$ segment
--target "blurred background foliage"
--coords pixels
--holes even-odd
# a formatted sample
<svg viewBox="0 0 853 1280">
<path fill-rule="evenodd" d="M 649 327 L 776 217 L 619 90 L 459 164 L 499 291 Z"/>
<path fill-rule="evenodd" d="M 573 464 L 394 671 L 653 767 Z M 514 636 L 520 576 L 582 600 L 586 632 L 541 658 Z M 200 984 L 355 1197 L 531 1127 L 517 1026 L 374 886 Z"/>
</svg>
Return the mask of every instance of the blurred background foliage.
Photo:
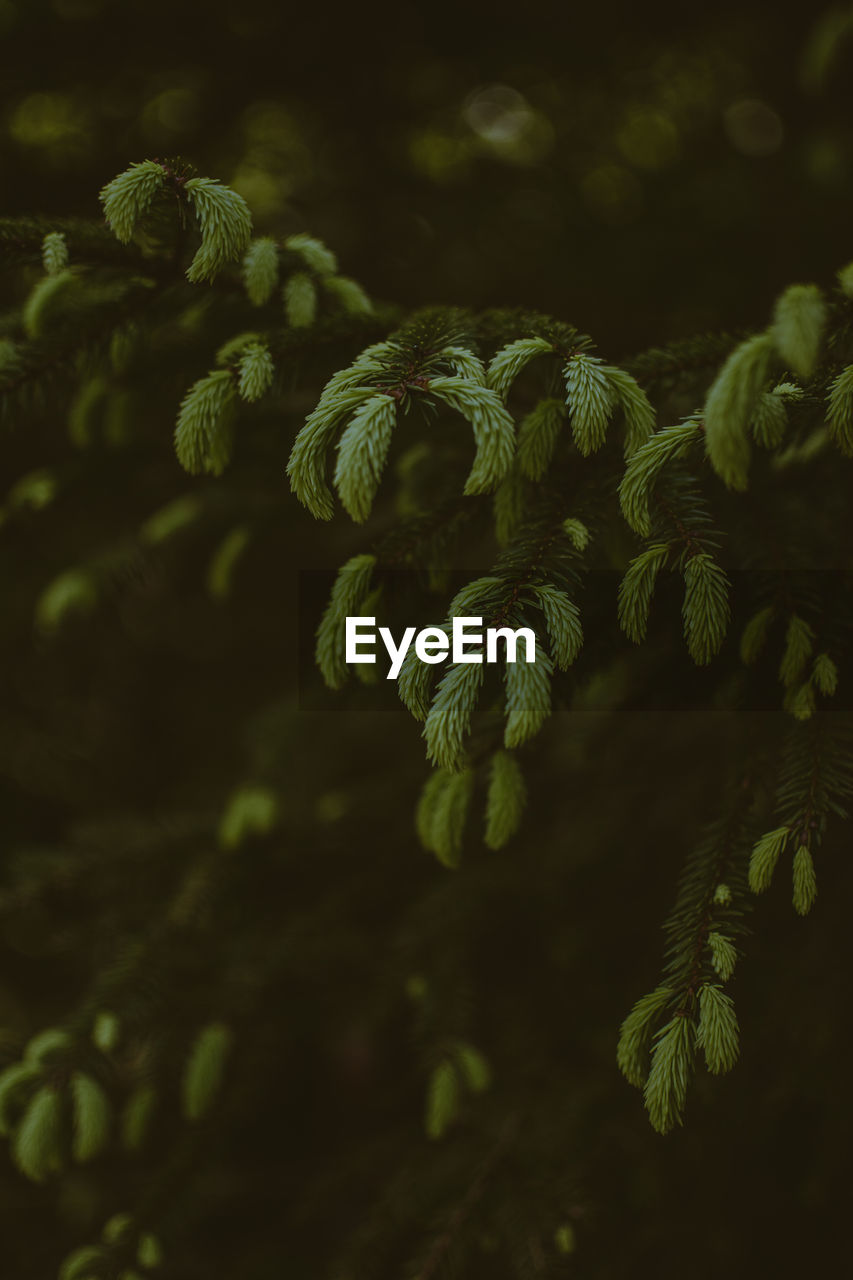
<svg viewBox="0 0 853 1280">
<path fill-rule="evenodd" d="M 168 1277 L 405 1275 L 405 1261 L 448 1221 L 477 1171 L 453 1146 L 413 1233 L 403 1208 L 422 1136 L 423 1075 L 412 1070 L 412 1017 L 422 965 L 447 978 L 459 960 L 482 999 L 459 989 L 447 1026 L 476 1032 L 497 1072 L 530 1044 L 530 1071 L 505 1083 L 498 1105 L 526 1116 L 533 1096 L 542 1166 L 508 1163 L 505 1192 L 547 1225 L 526 1240 L 528 1271 L 603 1277 L 787 1274 L 846 1257 L 849 1166 L 849 963 L 838 953 L 850 876 L 841 869 L 821 916 L 796 921 L 785 899 L 766 905 L 738 993 L 748 1053 L 730 1080 L 706 1082 L 691 1102 L 686 1129 L 661 1141 L 614 1068 L 617 1023 L 657 973 L 657 934 L 685 848 L 708 816 L 737 726 L 696 715 L 632 719 L 604 767 L 589 736 L 557 717 L 537 771 L 526 829 L 499 861 L 473 843 L 469 870 L 450 878 L 416 847 L 410 813 L 425 771 L 416 729 L 403 713 L 375 712 L 370 690 L 346 712 L 297 712 L 295 570 L 309 564 L 335 566 L 362 543 L 349 525 L 319 530 L 285 493 L 261 555 L 247 552 L 227 611 L 205 589 L 211 554 L 247 492 L 224 485 L 220 524 L 190 535 L 179 563 L 121 555 L 105 612 L 73 621 L 59 648 L 31 629 L 34 603 L 48 580 L 94 544 L 110 544 L 187 486 L 171 454 L 175 372 L 186 386 L 205 366 L 181 371 L 181 345 L 165 360 L 168 395 L 151 375 L 151 414 L 162 413 L 163 452 L 140 468 L 133 453 L 82 462 L 57 496 L 31 484 L 3 529 L 3 822 L 11 857 L 3 884 L 1 1015 L 12 1061 L 22 1036 L 62 1018 L 95 974 L 126 963 L 127 940 L 150 929 L 152 912 L 200 913 L 199 937 L 167 974 L 179 973 L 169 1036 L 221 1010 L 208 999 L 221 972 L 245 1048 L 222 1120 L 193 1152 L 191 1177 L 177 1157 L 161 1217 Z M 260 235 L 311 230 L 378 299 L 401 304 L 525 305 L 550 312 L 592 334 L 609 359 L 703 331 L 763 326 L 771 299 L 795 279 L 826 281 L 853 254 L 853 134 L 849 127 L 853 26 L 848 9 L 782 11 L 757 4 L 546 6 L 278 6 L 267 0 L 0 0 L 4 71 L 0 152 L 4 213 L 98 216 L 97 190 L 131 161 L 180 154 L 245 195 Z M 19 1277 L 51 1276 L 58 1257 L 140 1196 L 159 1167 L 151 1154 L 129 1173 L 116 1157 L 45 1192 L 3 1165 L 4 1267 Z M 234 780 L 248 773 L 280 790 L 281 828 L 235 874 L 230 935 L 227 896 L 207 918 L 183 877 L 206 850 Z M 501 1249 L 502 1222 L 484 1216 L 460 1273 L 495 1280 L 523 1269 Z M 8 436 L 3 492 L 49 461 L 36 436 Z M 34 276 L 19 272 L 3 283 L 6 307 L 21 302 Z M 354 1263 L 333 1261 L 362 1230 L 368 1242 Z M 714 762 L 690 783 L 678 769 L 690 756 Z M 154 961 L 141 986 L 165 981 Z"/>
<path fill-rule="evenodd" d="M 534 305 L 573 320 L 613 350 L 715 326 L 750 324 L 795 271 L 810 279 L 827 275 L 845 255 L 852 147 L 846 116 L 845 10 L 832 10 L 821 24 L 807 6 L 778 17 L 762 6 L 727 3 L 688 13 L 681 5 L 632 6 L 559 6 L 541 14 L 477 5 L 342 7 L 335 11 L 279 8 L 264 0 L 193 5 L 130 0 L 3 0 L 0 16 L 7 66 L 2 153 L 7 211 L 93 212 L 93 192 L 132 158 L 185 152 L 201 170 L 230 182 L 250 201 L 259 231 L 311 225 L 380 296 L 408 304 L 459 299 L 470 305 Z"/>
</svg>

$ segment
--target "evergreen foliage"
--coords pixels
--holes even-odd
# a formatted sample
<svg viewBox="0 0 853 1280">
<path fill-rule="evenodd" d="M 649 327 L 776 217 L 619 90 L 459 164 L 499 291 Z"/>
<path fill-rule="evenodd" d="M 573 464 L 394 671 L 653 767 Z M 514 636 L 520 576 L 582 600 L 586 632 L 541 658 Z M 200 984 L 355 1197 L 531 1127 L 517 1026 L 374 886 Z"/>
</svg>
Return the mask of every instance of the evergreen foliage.
<svg viewBox="0 0 853 1280">
<path fill-rule="evenodd" d="M 512 754 L 499 749 L 492 757 L 489 778 L 484 841 L 492 849 L 501 848 L 517 830 L 520 825 L 526 800 L 526 788 L 520 767 Z"/>
<path fill-rule="evenodd" d="M 0 1124 L 14 1176 L 45 1190 L 118 1176 L 139 1202 L 93 1225 L 54 1260 L 59 1280 L 169 1275 L 170 1204 L 203 1174 L 220 1125 L 240 1129 L 259 1080 L 274 1080 L 285 1125 L 299 1137 L 314 1109 L 335 1108 L 336 1070 L 357 1090 L 360 1070 L 382 1072 L 388 1109 L 347 1141 L 368 1146 L 383 1177 L 364 1179 L 351 1153 L 339 1171 L 308 1162 L 287 1190 L 289 1221 L 315 1224 L 313 1195 L 341 1208 L 318 1275 L 433 1277 L 459 1233 L 462 1275 L 493 1274 L 480 1254 L 500 1254 L 494 1276 L 563 1275 L 586 1225 L 552 1138 L 582 1131 L 598 1102 L 572 1055 L 613 1061 L 646 1107 L 642 1143 L 683 1125 L 698 1072 L 697 1102 L 726 1109 L 719 1080 L 750 1054 L 751 1019 L 735 996 L 751 955 L 750 930 L 773 932 L 754 898 L 788 880 L 795 914 L 818 913 L 841 879 L 839 840 L 853 786 L 853 728 L 845 698 L 853 617 L 845 523 L 853 429 L 853 290 L 848 266 L 835 284 L 794 284 L 768 300 L 762 331 L 701 336 L 618 360 L 564 320 L 519 309 L 401 308 L 372 298 L 313 233 L 254 234 L 249 204 L 238 191 L 176 159 L 135 162 L 101 189 L 104 227 L 29 219 L 0 227 L 0 245 L 23 287 L 0 338 L 0 393 L 7 422 L 38 434 L 57 405 L 59 429 L 4 490 L 0 524 L 14 536 L 73 509 L 80 523 L 59 546 L 38 545 L 36 587 L 2 643 L 11 654 L 25 625 L 50 665 L 103 625 L 111 642 L 92 641 L 121 716 L 130 694 L 111 667 L 110 646 L 128 645 L 141 673 L 167 655 L 173 701 L 192 662 L 211 663 L 210 691 L 192 706 L 202 726 L 152 749 L 175 774 L 173 808 L 147 811 L 143 777 L 110 800 L 61 781 L 84 776 L 74 733 L 109 748 L 115 728 L 76 703 L 55 744 L 35 733 L 6 754 L 69 807 L 68 823 L 50 817 L 2 887 L 39 956 L 39 912 L 80 883 L 94 904 L 126 883 L 127 923 L 121 938 L 97 938 L 95 964 L 51 1024 L 1 1041 Z M 604 1042 L 565 1039 L 584 972 L 576 904 L 554 898 L 550 885 L 583 884 L 599 859 L 616 894 L 648 877 L 664 893 L 676 844 L 683 863 L 665 928 L 661 973 Z M 346 618 L 366 615 L 393 629 L 412 617 L 448 637 L 456 617 L 535 634 L 535 661 L 423 663 L 410 648 L 393 685 L 345 660 Z M 265 628 L 283 557 L 297 543 L 307 564 L 334 568 L 324 604 L 309 570 L 297 604 L 322 684 L 302 661 L 299 696 L 273 694 L 253 668 L 276 642 L 296 665 L 296 588 L 288 598 L 289 633 Z M 520 970 L 552 966 L 569 990 L 548 1024 L 517 995 Z M 480 948 L 516 1000 L 517 1028 L 481 1008 Z M 636 975 L 596 954 L 592 997 L 630 1006 Z M 332 853 L 335 824 L 397 848 L 399 880 L 360 843 Z M 374 716 L 393 726 L 384 773 L 349 722 Z M 265 1023 L 281 1006 L 293 1021 L 290 1057 L 269 1067 Z M 628 923 L 644 988 L 654 947 L 645 912 Z M 319 936 L 339 941 L 343 998 L 329 993 Z M 684 703 L 709 715 L 701 727 L 679 725 L 668 755 L 666 717 Z M 529 961 L 504 915 L 508 899 L 538 935 Z M 393 1061 L 373 1063 L 371 1027 L 394 1023 Z M 384 954 L 373 990 L 359 989 L 368 942 Z M 377 933 L 367 939 L 341 922 L 355 898 Z M 631 827 L 620 813 L 615 778 L 635 786 Z M 206 985 L 195 1001 L 182 988 L 204 956 Z M 406 828 L 383 826 L 395 794 L 406 806 Z M 340 1039 L 328 1050 L 319 1010 L 329 1007 Z M 315 1046 L 330 1054 L 326 1079 L 311 1080 Z M 89 510 L 99 485 L 109 491 L 109 517 Z M 230 663 L 252 695 L 248 706 L 227 679 Z M 534 1038 L 561 1082 L 524 1050 Z M 347 756 L 349 776 L 337 776 L 331 746 Z"/>
</svg>

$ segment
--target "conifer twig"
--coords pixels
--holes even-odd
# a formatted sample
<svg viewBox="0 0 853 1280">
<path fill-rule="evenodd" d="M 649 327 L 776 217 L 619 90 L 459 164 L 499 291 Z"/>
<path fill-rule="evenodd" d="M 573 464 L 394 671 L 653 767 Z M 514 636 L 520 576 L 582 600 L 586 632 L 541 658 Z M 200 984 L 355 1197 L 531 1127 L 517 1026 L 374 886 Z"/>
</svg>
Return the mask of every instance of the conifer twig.
<svg viewBox="0 0 853 1280">
<path fill-rule="evenodd" d="M 511 1116 L 506 1121 L 497 1142 L 480 1165 L 462 1200 L 450 1216 L 446 1228 L 434 1241 L 415 1280 L 430 1280 L 435 1275 L 443 1260 L 474 1208 L 481 1198 L 488 1180 L 502 1157 L 517 1135 L 520 1123 L 518 1116 Z"/>
</svg>

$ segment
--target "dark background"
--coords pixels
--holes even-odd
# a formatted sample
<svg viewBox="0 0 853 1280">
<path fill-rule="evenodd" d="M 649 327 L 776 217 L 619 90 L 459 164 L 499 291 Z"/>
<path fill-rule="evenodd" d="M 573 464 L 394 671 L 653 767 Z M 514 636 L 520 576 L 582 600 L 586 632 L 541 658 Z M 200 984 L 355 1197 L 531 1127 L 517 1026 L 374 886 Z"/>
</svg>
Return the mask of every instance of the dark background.
<svg viewBox="0 0 853 1280">
<path fill-rule="evenodd" d="M 524 832 L 499 856 L 472 842 L 467 865 L 452 883 L 420 852 L 410 828 L 412 808 L 425 772 L 417 727 L 401 712 L 371 714 L 370 689 L 347 698 L 347 710 L 297 709 L 295 577 L 308 563 L 334 567 L 364 544 L 348 523 L 321 530 L 292 503 L 262 558 L 249 559 L 229 611 L 216 610 L 198 588 L 211 545 L 191 546 L 181 567 L 145 564 L 117 586 L 104 614 L 73 628 L 57 648 L 32 640 L 32 601 L 76 549 L 122 530 L 185 488 L 163 423 L 164 454 L 149 470 L 92 468 L 78 493 L 45 522 L 8 529 L 0 561 L 9 593 L 4 643 L 4 819 L 11 867 L 3 891 L 2 1020 L 11 1044 L 62 1017 L 130 939 L 146 934 L 180 858 L 202 855 L 233 780 L 247 771 L 281 787 L 285 831 L 258 847 L 195 949 L 144 979 L 174 992 L 173 1023 L 205 1021 L 226 1001 L 248 1044 L 218 1127 L 160 1220 L 167 1277 L 406 1275 L 407 1260 L 466 1193 L 477 1160 L 451 1147 L 444 1190 L 412 1191 L 413 1224 L 403 1208 L 376 1208 L 390 1179 L 408 1201 L 403 1174 L 417 1167 L 424 1075 L 414 1071 L 404 977 L 463 958 L 472 989 L 452 1016 L 501 1065 L 525 1060 L 528 1070 L 505 1072 L 494 1106 L 532 1117 L 543 1160 L 509 1164 L 519 1202 L 558 1199 L 578 1249 L 559 1275 L 736 1277 L 844 1267 L 850 1176 L 848 891 L 844 831 L 825 847 L 829 871 L 819 908 L 805 923 L 794 917 L 785 891 L 761 905 L 737 987 L 744 1059 L 729 1079 L 703 1079 L 691 1098 L 686 1129 L 660 1139 L 614 1068 L 616 1033 L 629 1005 L 651 987 L 679 867 L 748 728 L 708 712 L 626 717 L 624 728 L 598 748 L 594 732 L 565 728 L 563 717 L 531 772 L 531 805 Z M 374 297 L 406 306 L 511 304 L 540 308 L 588 332 L 609 358 L 715 329 L 761 327 L 785 284 L 826 283 L 853 255 L 850 48 L 814 37 L 820 16 L 803 6 L 283 6 L 258 2 L 1 1 L 3 213 L 98 216 L 97 190 L 132 161 L 182 154 L 202 172 L 232 183 L 251 205 L 259 233 L 312 230 Z M 58 1189 L 29 1187 L 7 1166 L 2 1181 L 9 1274 L 46 1277 L 72 1248 L 158 1179 L 171 1136 L 168 1111 L 151 1154 L 130 1174 L 111 1156 L 95 1172 L 74 1170 Z M 35 437 L 10 436 L 3 483 L 51 459 Z M 40 859 L 55 873 L 65 852 L 94 874 L 59 878 L 47 897 L 26 894 Z M 486 1252 L 462 1274 L 513 1275 L 508 1256 Z M 371 1266 L 350 1242 L 364 1229 L 387 1243 Z M 22 297 L 27 280 L 8 280 L 7 307 Z"/>
</svg>

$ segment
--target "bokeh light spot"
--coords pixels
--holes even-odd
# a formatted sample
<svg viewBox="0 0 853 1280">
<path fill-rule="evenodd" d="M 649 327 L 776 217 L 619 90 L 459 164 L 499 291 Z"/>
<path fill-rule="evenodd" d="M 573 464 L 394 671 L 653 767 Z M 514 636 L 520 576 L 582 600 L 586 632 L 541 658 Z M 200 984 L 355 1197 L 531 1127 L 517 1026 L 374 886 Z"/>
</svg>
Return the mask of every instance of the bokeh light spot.
<svg viewBox="0 0 853 1280">
<path fill-rule="evenodd" d="M 724 122 L 727 135 L 733 147 L 742 154 L 751 157 L 762 157 L 770 155 L 779 150 L 784 138 L 784 128 L 781 118 L 769 105 L 758 99 L 742 99 L 730 105 L 724 113 Z"/>
<path fill-rule="evenodd" d="M 414 134 L 409 140 L 409 152 L 411 163 L 416 170 L 434 182 L 441 183 L 452 181 L 462 176 L 468 168 L 469 152 L 465 144 L 459 139 L 436 130 L 423 130 Z"/>
<path fill-rule="evenodd" d="M 635 107 L 629 111 L 625 122 L 617 137 L 619 148 L 627 161 L 639 168 L 652 171 L 663 169 L 673 164 L 679 158 L 680 148 L 678 131 L 670 116 L 662 111 L 646 107 Z"/>
<path fill-rule="evenodd" d="M 40 149 L 49 155 L 51 162 L 62 167 L 71 168 L 90 153 L 92 144 L 90 115 L 86 108 L 70 95 L 53 92 L 38 92 L 25 96 L 13 110 L 9 122 L 9 132 L 14 141 L 22 145 Z"/>
<path fill-rule="evenodd" d="M 479 88 L 469 95 L 462 108 L 462 118 L 483 147 L 501 159 L 520 164 L 535 164 L 545 156 L 553 144 L 554 133 L 552 125 L 545 115 L 534 109 L 520 93 L 510 86 L 496 84 Z"/>
<path fill-rule="evenodd" d="M 199 105 L 198 96 L 193 90 L 185 88 L 172 88 L 159 93 L 146 104 L 142 112 L 141 125 L 146 136 L 152 143 L 168 142 L 173 138 L 193 132 L 197 126 L 199 117 Z"/>
</svg>

